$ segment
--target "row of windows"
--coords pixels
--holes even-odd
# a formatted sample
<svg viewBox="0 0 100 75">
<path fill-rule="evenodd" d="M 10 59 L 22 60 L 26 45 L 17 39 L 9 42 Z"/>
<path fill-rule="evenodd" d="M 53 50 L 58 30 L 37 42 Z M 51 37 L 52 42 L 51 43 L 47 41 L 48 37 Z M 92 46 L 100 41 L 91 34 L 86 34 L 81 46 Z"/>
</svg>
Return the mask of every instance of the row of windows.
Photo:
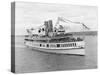
<svg viewBox="0 0 100 75">
<path fill-rule="evenodd" d="M 75 47 L 76 45 L 76 43 L 72 43 L 70 44 L 63 44 L 51 45 L 47 44 L 47 45 L 40 44 L 40 47 L 50 47 L 48 46 L 53 47 Z"/>
<path fill-rule="evenodd" d="M 69 44 L 61 44 L 60 47 L 69 47 L 76 46 L 76 43 L 73 43 Z M 59 46 L 58 45 L 58 47 L 59 47 Z"/>
</svg>

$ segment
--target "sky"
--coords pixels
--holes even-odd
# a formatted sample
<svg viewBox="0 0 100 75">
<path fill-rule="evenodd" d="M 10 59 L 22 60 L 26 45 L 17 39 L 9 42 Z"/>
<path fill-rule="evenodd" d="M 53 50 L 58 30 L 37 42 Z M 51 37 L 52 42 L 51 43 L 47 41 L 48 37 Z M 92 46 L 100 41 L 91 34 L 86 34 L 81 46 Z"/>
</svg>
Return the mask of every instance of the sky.
<svg viewBox="0 0 100 75">
<path fill-rule="evenodd" d="M 97 21 L 98 17 L 97 12 L 97 7 L 95 6 L 84 6 L 76 5 L 60 4 L 53 4 L 39 3 L 23 2 L 16 2 L 15 7 L 15 34 L 18 35 L 23 35 L 27 34 L 26 29 L 33 27 L 34 28 L 38 28 L 36 27 L 40 26 L 44 24 L 44 21 L 51 20 L 53 20 L 53 24 L 54 26 L 56 22 L 58 17 L 64 17 L 66 19 L 70 20 L 74 22 L 81 22 L 83 23 L 93 31 L 93 30 L 97 30 Z"/>
</svg>

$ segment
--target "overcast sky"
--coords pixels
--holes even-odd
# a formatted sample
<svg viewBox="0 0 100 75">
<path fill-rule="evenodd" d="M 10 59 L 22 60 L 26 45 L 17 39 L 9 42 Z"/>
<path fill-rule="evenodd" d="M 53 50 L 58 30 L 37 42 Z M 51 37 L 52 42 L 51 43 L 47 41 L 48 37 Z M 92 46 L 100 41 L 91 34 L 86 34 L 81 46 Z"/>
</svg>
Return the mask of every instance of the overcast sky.
<svg viewBox="0 0 100 75">
<path fill-rule="evenodd" d="M 81 22 L 88 26 L 90 28 L 92 29 L 90 30 L 97 30 L 97 7 L 93 6 L 81 6 L 75 5 L 59 4 L 52 4 L 38 3 L 34 3 L 20 2 L 16 2 L 15 11 L 15 28 L 16 26 L 15 33 L 17 35 L 25 35 L 27 33 L 26 30 L 26 29 L 31 27 L 35 27 L 35 28 L 41 25 L 43 25 L 43 22 L 46 20 L 52 19 L 53 21 L 53 23 L 54 25 L 57 19 L 57 17 L 59 17 L 60 16 L 75 22 L 75 21 L 77 22 Z"/>
</svg>

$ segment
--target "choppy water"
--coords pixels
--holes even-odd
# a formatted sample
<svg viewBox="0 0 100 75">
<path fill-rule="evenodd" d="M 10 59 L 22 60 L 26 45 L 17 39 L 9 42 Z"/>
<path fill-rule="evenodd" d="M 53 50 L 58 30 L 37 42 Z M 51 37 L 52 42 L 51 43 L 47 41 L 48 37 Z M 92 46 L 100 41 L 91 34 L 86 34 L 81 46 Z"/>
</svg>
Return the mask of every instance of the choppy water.
<svg viewBox="0 0 100 75">
<path fill-rule="evenodd" d="M 15 56 L 16 60 L 15 58 L 16 71 L 17 73 L 30 72 L 35 72 L 50 71 L 66 70 L 84 69 L 88 69 L 95 68 L 97 67 L 97 36 L 87 36 L 85 37 L 86 45 L 86 55 L 84 56 L 70 55 L 56 54 L 41 52 L 34 50 L 28 48 L 24 46 L 24 37 L 22 36 L 16 36 L 15 39 L 16 40 L 15 43 Z"/>
</svg>

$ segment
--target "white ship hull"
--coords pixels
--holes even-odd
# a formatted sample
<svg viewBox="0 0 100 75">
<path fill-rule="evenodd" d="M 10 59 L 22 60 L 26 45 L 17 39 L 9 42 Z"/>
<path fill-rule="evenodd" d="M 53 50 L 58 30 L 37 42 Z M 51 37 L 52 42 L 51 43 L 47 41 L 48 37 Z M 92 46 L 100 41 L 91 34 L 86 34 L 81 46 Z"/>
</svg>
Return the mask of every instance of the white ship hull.
<svg viewBox="0 0 100 75">
<path fill-rule="evenodd" d="M 25 44 L 26 46 L 31 48 L 35 50 L 46 52 L 53 53 L 66 54 L 70 54 L 81 55 L 85 55 L 85 49 L 83 48 L 85 48 L 84 44 L 85 46 L 84 41 L 75 42 L 71 42 L 59 43 L 42 43 L 34 42 L 26 41 Z"/>
</svg>

